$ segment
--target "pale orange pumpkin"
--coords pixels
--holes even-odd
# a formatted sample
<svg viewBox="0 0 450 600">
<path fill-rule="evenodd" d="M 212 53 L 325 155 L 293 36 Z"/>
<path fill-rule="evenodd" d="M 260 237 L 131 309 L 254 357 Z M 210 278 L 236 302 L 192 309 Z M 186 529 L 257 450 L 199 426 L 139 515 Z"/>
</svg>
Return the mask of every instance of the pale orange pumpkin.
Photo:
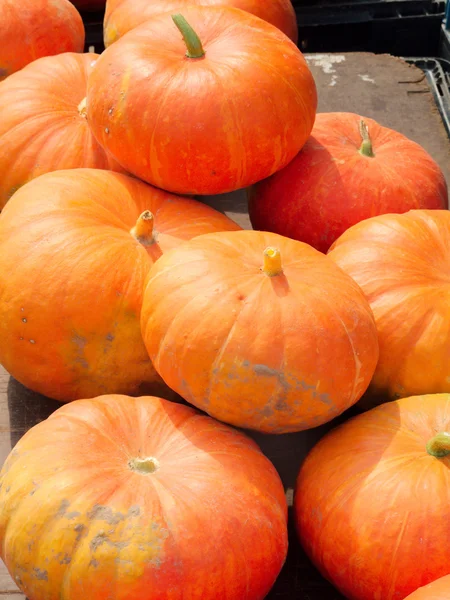
<svg viewBox="0 0 450 600">
<path fill-rule="evenodd" d="M 372 397 L 368 402 L 379 402 L 378 397 L 395 398 L 427 393 L 450 392 L 450 210 L 413 210 L 403 214 L 387 214 L 365 220 L 347 230 L 333 245 L 328 255 L 333 260 L 358 283 L 368 299 L 375 317 L 379 338 L 380 356 L 370 389 Z"/>
<path fill-rule="evenodd" d="M 427 585 L 420 588 L 408 596 L 406 600 L 448 600 L 450 597 L 450 575 L 447 575 Z"/>
<path fill-rule="evenodd" d="M 80 400 L 60 408 L 45 421 L 32 428 L 18 443 L 6 461 L 0 475 L 0 555 L 17 585 L 32 600 L 174 600 L 263 600 L 273 584 L 284 562 L 287 551 L 287 509 L 283 486 L 275 469 L 253 441 L 244 435 L 185 406 L 152 397 L 103 396 L 92 400 Z"/>
<path fill-rule="evenodd" d="M 165 254 L 151 269 L 144 297 L 141 322 L 144 341 L 156 369 L 166 383 L 189 402 L 221 420 L 238 426 L 274 433 L 297 431 L 317 426 L 334 418 L 358 400 L 369 384 L 378 358 L 377 332 L 369 306 L 358 286 L 326 256 L 305 244 L 275 234 L 252 231 L 239 231 L 202 235 Z"/>
<path fill-rule="evenodd" d="M 145 280 L 151 265 L 165 251 L 192 237 L 205 232 L 241 229 L 235 223 L 219 212 L 192 199 L 182 198 L 154 188 L 128 176 L 96 169 L 74 169 L 46 174 L 30 182 L 17 191 L 0 215 L 0 362 L 17 380 L 31 389 L 62 402 L 112 392 L 136 394 L 142 384 L 160 382 L 149 359 L 142 340 L 139 320 Z"/>
</svg>

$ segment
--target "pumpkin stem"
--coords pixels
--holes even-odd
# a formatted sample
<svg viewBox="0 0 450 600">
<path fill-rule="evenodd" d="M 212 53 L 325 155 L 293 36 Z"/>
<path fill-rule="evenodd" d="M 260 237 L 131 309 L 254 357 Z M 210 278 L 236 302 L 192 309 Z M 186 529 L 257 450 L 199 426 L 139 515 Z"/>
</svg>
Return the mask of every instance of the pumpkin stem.
<svg viewBox="0 0 450 600">
<path fill-rule="evenodd" d="M 440 432 L 430 440 L 427 444 L 426 448 L 428 453 L 433 456 L 439 458 L 445 457 L 450 454 L 450 434 L 445 432 Z"/>
<path fill-rule="evenodd" d="M 282 274 L 283 272 L 281 260 L 281 255 L 279 249 L 272 247 L 267 247 L 264 252 L 264 264 L 262 268 L 263 272 L 270 277 L 276 276 Z"/>
<path fill-rule="evenodd" d="M 135 225 L 130 232 L 137 241 L 144 245 L 151 245 L 155 242 L 154 235 L 154 216 L 152 212 L 146 209 L 139 217 Z"/>
<path fill-rule="evenodd" d="M 146 458 L 133 458 L 128 462 L 128 466 L 131 470 L 141 474 L 146 475 L 151 474 L 157 471 L 160 467 L 160 463 L 156 458 L 152 457 L 148 457 Z"/>
<path fill-rule="evenodd" d="M 200 38 L 186 20 L 181 14 L 172 15 L 172 19 L 182 35 L 187 48 L 186 56 L 193 59 L 202 58 L 205 54 Z"/>
<path fill-rule="evenodd" d="M 372 141 L 371 140 L 368 127 L 364 120 L 360 120 L 359 127 L 360 134 L 362 138 L 362 143 L 360 147 L 359 152 L 364 156 L 370 157 L 374 157 L 375 155 L 373 151 Z"/>
<path fill-rule="evenodd" d="M 78 108 L 78 111 L 81 117 L 86 118 L 87 118 L 87 98 L 85 97 L 79 104 L 77 108 Z"/>
</svg>

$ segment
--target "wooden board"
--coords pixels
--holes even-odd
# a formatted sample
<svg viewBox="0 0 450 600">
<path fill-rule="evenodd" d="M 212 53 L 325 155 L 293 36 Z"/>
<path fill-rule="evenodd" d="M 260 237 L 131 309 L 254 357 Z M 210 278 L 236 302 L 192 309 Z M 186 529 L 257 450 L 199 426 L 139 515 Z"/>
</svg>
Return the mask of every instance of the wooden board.
<svg viewBox="0 0 450 600">
<path fill-rule="evenodd" d="M 355 112 L 363 116 L 374 118 L 383 125 L 396 129 L 422 145 L 440 165 L 450 184 L 450 144 L 428 86 L 420 70 L 399 59 L 384 55 L 375 55 L 364 53 L 334 55 L 311 55 L 307 57 L 319 89 L 319 112 L 340 111 Z M 0 367 L 0 464 L 2 464 L 11 448 L 30 427 L 44 419 L 60 405 L 56 402 L 33 393 L 15 381 Z M 342 600 L 342 596 L 321 578 L 305 557 L 297 542 L 291 524 L 290 533 L 290 549 L 287 563 L 274 588 L 268 598 L 282 600 Z M 309 450 L 332 425 L 327 425 L 311 431 L 281 436 L 252 435 L 277 468 L 291 499 L 298 469 L 304 457 Z M 208 203 L 225 212 L 245 228 L 250 228 L 246 206 L 245 194 L 241 191 L 205 199 Z M 7 573 L 4 565 L 0 564 L 0 600 L 24 600 L 24 596 L 19 592 Z"/>
</svg>

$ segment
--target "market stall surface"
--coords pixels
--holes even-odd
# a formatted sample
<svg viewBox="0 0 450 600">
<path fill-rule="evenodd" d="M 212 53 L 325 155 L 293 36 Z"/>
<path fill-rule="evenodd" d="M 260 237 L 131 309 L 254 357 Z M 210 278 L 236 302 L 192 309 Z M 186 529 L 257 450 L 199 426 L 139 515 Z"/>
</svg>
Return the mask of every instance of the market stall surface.
<svg viewBox="0 0 450 600">
<path fill-rule="evenodd" d="M 450 186 L 450 142 L 429 87 L 422 71 L 395 57 L 365 53 L 325 54 L 306 55 L 317 84 L 319 99 L 319 112 L 353 112 L 376 120 L 382 125 L 395 129 L 423 146 L 439 164 Z M 11 378 L 0 366 L 0 465 L 4 461 L 11 448 L 28 429 L 45 418 L 61 405 L 57 402 L 43 397 L 28 390 Z M 284 568 L 268 599 L 323 600 L 343 600 L 342 596 L 316 572 L 302 552 L 291 526 L 289 555 Z M 288 502 L 292 503 L 292 492 L 299 466 L 309 450 L 332 426 L 328 424 L 319 428 L 305 432 L 280 436 L 268 436 L 260 434 L 251 434 L 277 468 L 285 486 Z M 227 214 L 245 228 L 250 228 L 244 192 L 207 198 L 208 203 Z M 0 562 L 0 600 L 24 600 L 24 598 Z"/>
</svg>

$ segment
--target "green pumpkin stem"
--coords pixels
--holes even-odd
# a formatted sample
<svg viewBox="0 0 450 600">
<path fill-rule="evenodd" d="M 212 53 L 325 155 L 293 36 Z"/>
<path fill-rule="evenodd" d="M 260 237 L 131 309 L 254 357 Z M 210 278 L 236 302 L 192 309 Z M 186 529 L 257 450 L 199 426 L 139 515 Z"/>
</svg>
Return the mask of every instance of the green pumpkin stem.
<svg viewBox="0 0 450 600">
<path fill-rule="evenodd" d="M 359 128 L 360 134 L 362 138 L 362 143 L 360 147 L 359 151 L 363 156 L 370 157 L 375 157 L 373 150 L 372 142 L 369 134 L 369 130 L 366 123 L 362 119 L 359 124 Z"/>
<path fill-rule="evenodd" d="M 272 277 L 282 274 L 283 270 L 281 260 L 281 255 L 279 249 L 272 247 L 267 247 L 264 252 L 264 262 L 262 270 L 267 276 Z"/>
<path fill-rule="evenodd" d="M 441 458 L 446 456 L 450 454 L 450 434 L 445 432 L 440 432 L 430 440 L 427 444 L 426 448 L 428 453 L 433 456 L 437 458 Z"/>
<path fill-rule="evenodd" d="M 172 15 L 172 19 L 182 35 L 187 48 L 186 57 L 194 59 L 204 57 L 205 53 L 200 39 L 196 33 L 186 20 L 181 14 Z"/>
</svg>

